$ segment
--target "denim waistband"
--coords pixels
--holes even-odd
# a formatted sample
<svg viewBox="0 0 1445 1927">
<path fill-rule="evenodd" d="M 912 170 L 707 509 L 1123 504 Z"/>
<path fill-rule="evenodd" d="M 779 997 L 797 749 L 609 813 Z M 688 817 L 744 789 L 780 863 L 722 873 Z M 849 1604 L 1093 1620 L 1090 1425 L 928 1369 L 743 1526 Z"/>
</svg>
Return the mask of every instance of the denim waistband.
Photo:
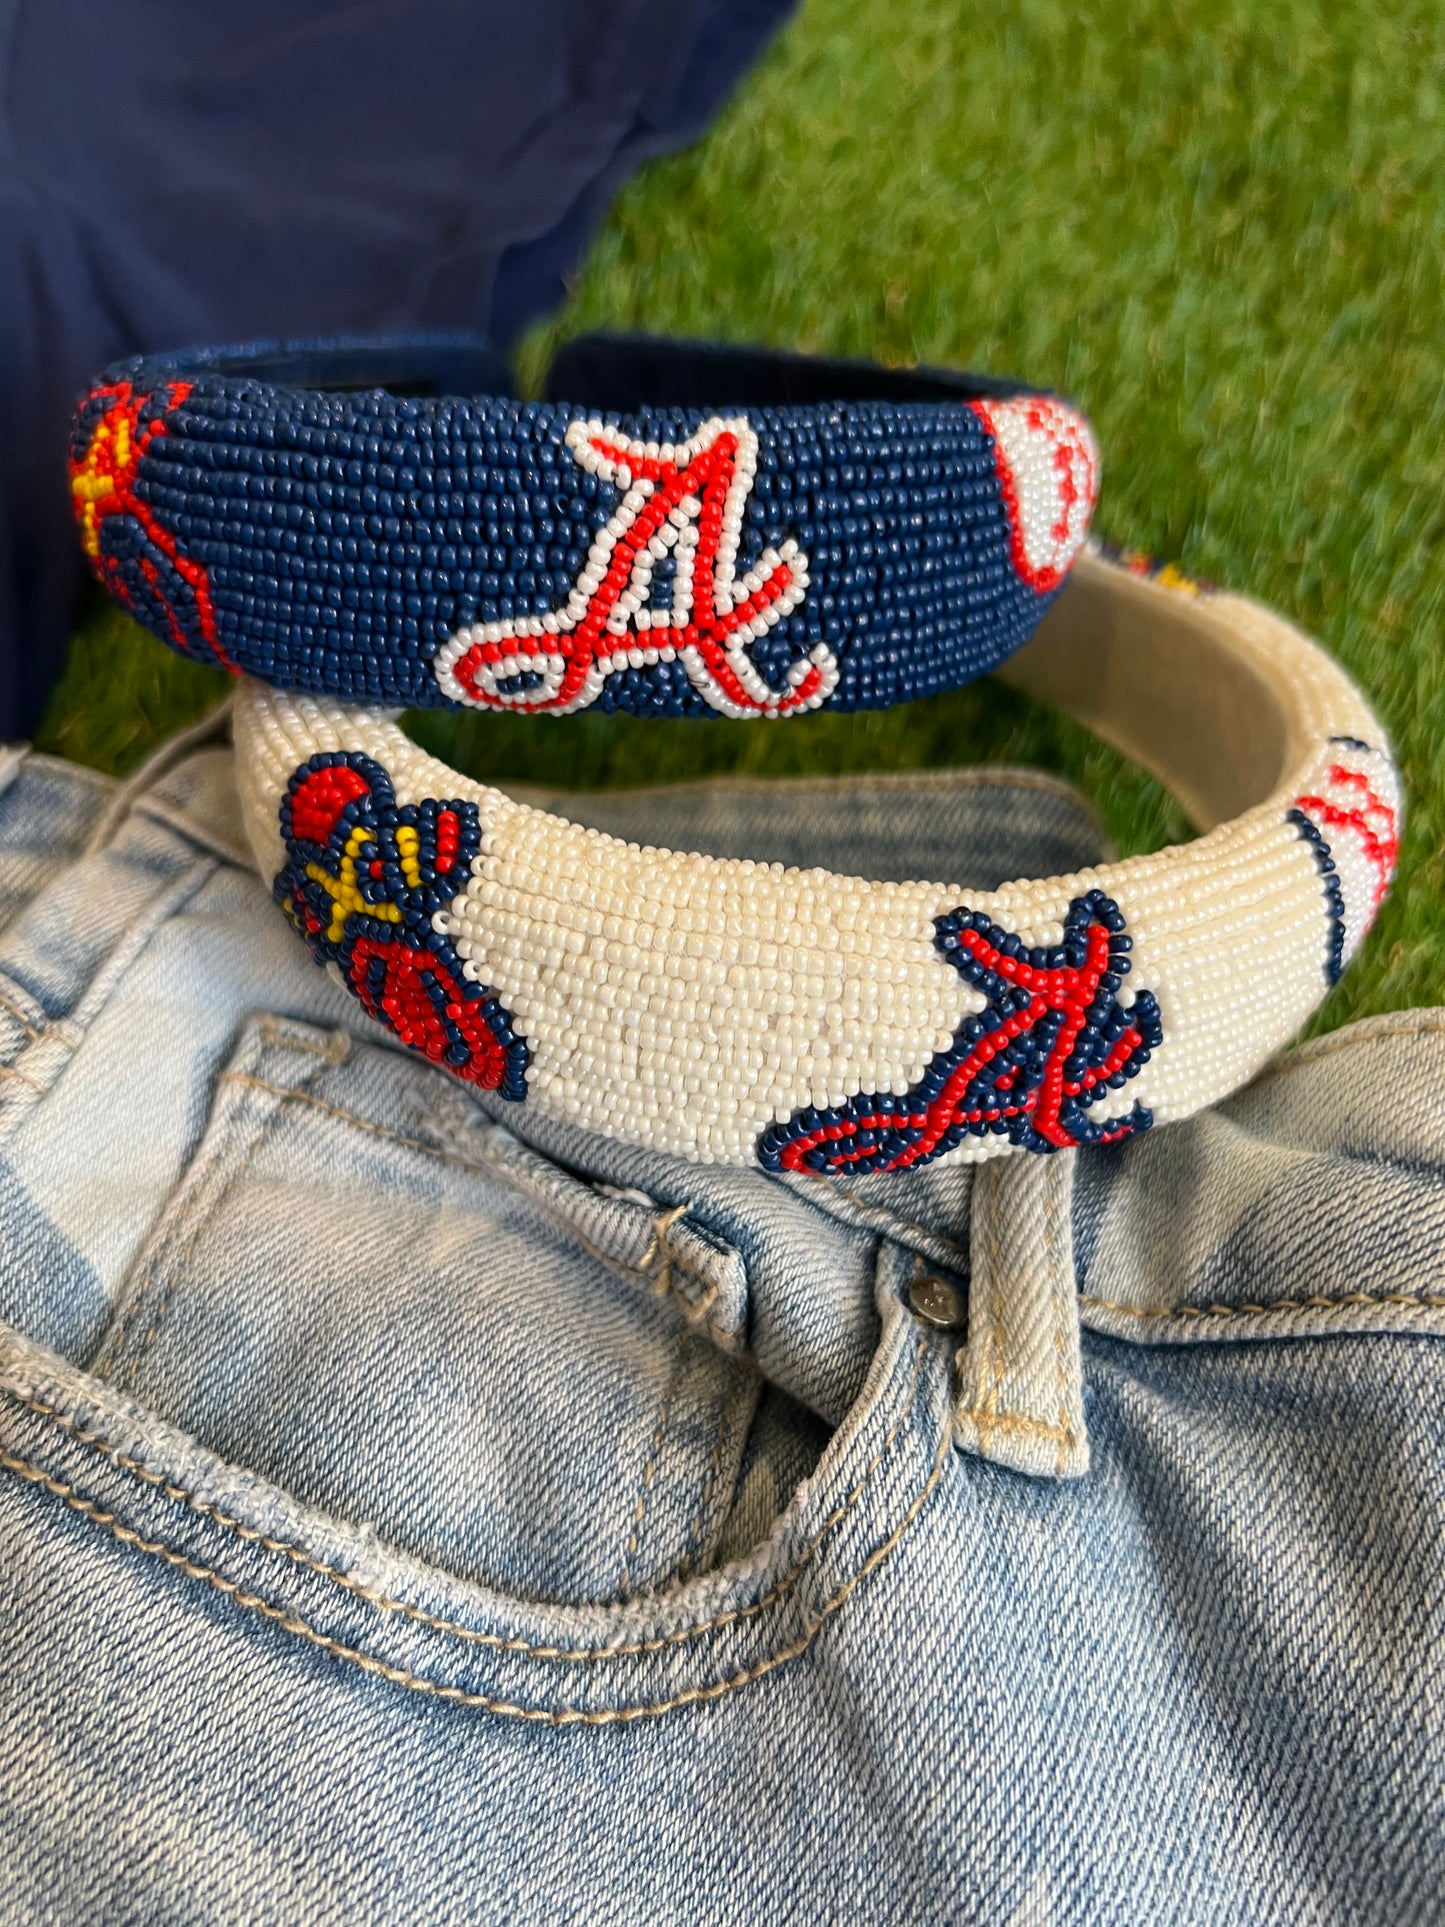
<svg viewBox="0 0 1445 1927">
<path fill-rule="evenodd" d="M 1225 1114 L 1122 1152 L 1022 1161 L 977 1179 L 966 1165 L 846 1181 L 700 1166 L 607 1141 L 458 1088 L 407 1057 L 352 1038 L 355 1006 L 302 958 L 250 872 L 242 849 L 227 747 L 181 742 L 123 790 L 42 760 L 14 763 L 0 806 L 33 827 L 32 848 L 0 866 L 11 915 L 0 937 L 0 1136 L 16 1198 L 65 1259 L 13 1286 L 8 1314 L 33 1336 L 83 1360 L 109 1321 L 114 1291 L 196 1150 L 215 1091 L 247 1022 L 313 1025 L 333 1061 L 308 1081 L 310 1095 L 375 1127 L 397 1117 L 438 1148 L 512 1145 L 580 1184 L 639 1263 L 719 1345 L 748 1354 L 765 1377 L 832 1424 L 849 1408 L 877 1341 L 876 1268 L 882 1243 L 972 1303 L 957 1412 L 960 1441 L 1031 1472 L 1079 1472 L 1087 1462 L 1079 1368 L 1079 1318 L 1135 1338 L 1222 1336 L 1232 1305 L 1214 1248 L 1179 1250 L 1139 1201 L 1191 1183 L 1201 1161 L 1218 1168 L 1221 1225 L 1235 1227 L 1249 1190 Z M 619 833 L 893 876 L 933 866 L 986 888 L 1017 872 L 1074 868 L 1102 854 L 1097 822 L 1067 788 L 1033 772 L 996 770 L 706 784 L 568 798 L 571 814 Z M 1333 1302 L 1347 1291 L 1278 1292 L 1279 1320 L 1335 1330 L 1343 1316 L 1370 1327 L 1437 1316 L 1413 1288 L 1420 1252 L 1400 1239 L 1396 1284 L 1351 1307 Z M 1319 1045 L 1281 1097 L 1245 1095 L 1238 1104 L 1320 1106 L 1335 1064 Z M 1408 1027 L 1412 1042 L 1435 1038 L 1426 1015 Z"/>
</svg>

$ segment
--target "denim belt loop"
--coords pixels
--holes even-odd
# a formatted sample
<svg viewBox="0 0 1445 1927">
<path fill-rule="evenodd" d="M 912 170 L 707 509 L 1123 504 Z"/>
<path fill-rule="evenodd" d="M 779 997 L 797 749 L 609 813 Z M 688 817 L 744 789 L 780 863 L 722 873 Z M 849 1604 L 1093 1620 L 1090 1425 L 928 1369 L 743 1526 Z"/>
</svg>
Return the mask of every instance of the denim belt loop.
<svg viewBox="0 0 1445 1927">
<path fill-rule="evenodd" d="M 968 1340 L 958 1354 L 959 1388 L 955 1417 L 957 1443 L 982 1457 L 1034 1476 L 1078 1478 L 1089 1469 L 1089 1449 L 1083 1409 L 1079 1310 L 1072 1249 L 1072 1199 L 1076 1151 L 1063 1151 L 1047 1158 L 1002 1160 L 984 1165 L 975 1177 L 971 1211 L 971 1278 Z"/>
</svg>

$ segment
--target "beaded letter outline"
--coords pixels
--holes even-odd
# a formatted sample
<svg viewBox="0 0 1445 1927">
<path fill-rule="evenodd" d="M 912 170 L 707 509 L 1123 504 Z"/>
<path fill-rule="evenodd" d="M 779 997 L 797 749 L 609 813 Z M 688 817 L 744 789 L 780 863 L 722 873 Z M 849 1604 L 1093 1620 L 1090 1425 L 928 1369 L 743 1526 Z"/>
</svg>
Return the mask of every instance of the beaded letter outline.
<svg viewBox="0 0 1445 1927">
<path fill-rule="evenodd" d="M 191 393 L 191 384 L 183 382 L 137 396 L 127 381 L 94 390 L 87 398 L 72 445 L 69 467 L 72 502 L 84 549 L 95 575 L 126 610 L 166 634 L 181 654 L 240 672 L 219 641 L 209 576 L 205 566 L 180 552 L 175 536 L 161 525 L 137 487 L 140 463 L 155 440 L 167 433 L 167 417 Z"/>
<path fill-rule="evenodd" d="M 451 700 L 471 706 L 566 714 L 593 704 L 609 674 L 679 660 L 696 690 L 713 709 L 732 718 L 777 718 L 819 707 L 837 686 L 839 665 L 822 643 L 790 666 L 783 691 L 769 685 L 747 653 L 749 645 L 797 608 L 808 587 L 807 557 L 793 539 L 766 550 L 739 576 L 736 565 L 745 507 L 756 474 L 758 438 L 744 417 L 710 420 L 682 445 L 638 442 L 594 419 L 570 423 L 564 440 L 579 466 L 622 491 L 622 499 L 595 539 L 566 603 L 546 614 L 470 626 L 442 645 L 432 664 L 439 686 Z M 669 606 L 652 604 L 655 568 L 670 552 L 675 562 Z"/>
<path fill-rule="evenodd" d="M 478 810 L 472 802 L 427 800 L 398 807 L 387 771 L 362 753 L 345 751 L 315 754 L 294 772 L 280 807 L 280 826 L 289 859 L 276 878 L 273 892 L 321 965 L 333 964 L 367 1013 L 412 1049 L 464 1080 L 517 1101 L 526 1096 L 527 1046 L 513 1031 L 509 1015 L 491 991 L 471 980 L 451 943 L 434 929 L 434 917 L 463 887 L 482 845 Z"/>
<path fill-rule="evenodd" d="M 935 920 L 936 948 L 987 999 L 984 1011 L 963 1021 L 949 1050 L 933 1057 L 919 1083 L 902 1099 L 881 1095 L 858 1096 L 833 1109 L 808 1108 L 764 1133 L 757 1153 L 765 1169 L 843 1174 L 902 1170 L 929 1163 L 972 1136 L 1003 1135 L 1020 1148 L 1045 1154 L 1066 1147 L 1111 1143 L 1150 1128 L 1153 1113 L 1136 1103 L 1125 1116 L 1097 1121 L 1087 1114 L 1099 1101 L 1137 1075 L 1164 1038 L 1160 1011 L 1153 993 L 1139 990 L 1127 1007 L 1118 999 L 1132 944 L 1116 902 L 1095 889 L 1073 900 L 1064 921 L 1062 945 L 1029 947 L 982 914 L 963 907 Z"/>
</svg>

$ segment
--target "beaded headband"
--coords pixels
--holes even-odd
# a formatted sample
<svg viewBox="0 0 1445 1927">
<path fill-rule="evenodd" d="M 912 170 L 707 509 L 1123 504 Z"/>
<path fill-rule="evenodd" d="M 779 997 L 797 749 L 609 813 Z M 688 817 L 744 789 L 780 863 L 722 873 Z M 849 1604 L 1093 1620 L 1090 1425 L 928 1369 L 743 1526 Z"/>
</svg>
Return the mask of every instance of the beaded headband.
<svg viewBox="0 0 1445 1927">
<path fill-rule="evenodd" d="M 1086 555 L 1067 597 L 1009 669 L 1009 680 L 1074 714 L 1168 782 L 1206 832 L 1198 841 L 1059 878 L 1020 881 L 986 892 L 640 848 L 463 779 L 413 745 L 384 715 L 244 683 L 236 707 L 238 766 L 248 830 L 262 870 L 306 942 L 380 1024 L 461 1079 L 617 1139 L 705 1162 L 843 1174 L 1117 1141 L 1215 1102 L 1249 1078 L 1306 1020 L 1368 930 L 1394 872 L 1399 802 L 1397 774 L 1375 717 L 1348 679 L 1314 643 L 1256 603 Z"/>
<path fill-rule="evenodd" d="M 446 399 L 448 381 L 478 372 L 465 347 L 423 343 L 179 355 L 131 362 L 111 371 L 80 404 L 71 445 L 71 486 L 83 544 L 98 577 L 129 611 L 180 652 L 289 688 L 390 705 L 465 706 L 562 715 L 594 705 L 641 714 L 779 718 L 819 708 L 879 708 L 963 683 L 995 666 L 1030 636 L 1085 540 L 1098 488 L 1098 454 L 1087 422 L 1051 396 L 979 378 L 605 337 L 564 349 L 550 383 L 569 400 Z"/>
</svg>

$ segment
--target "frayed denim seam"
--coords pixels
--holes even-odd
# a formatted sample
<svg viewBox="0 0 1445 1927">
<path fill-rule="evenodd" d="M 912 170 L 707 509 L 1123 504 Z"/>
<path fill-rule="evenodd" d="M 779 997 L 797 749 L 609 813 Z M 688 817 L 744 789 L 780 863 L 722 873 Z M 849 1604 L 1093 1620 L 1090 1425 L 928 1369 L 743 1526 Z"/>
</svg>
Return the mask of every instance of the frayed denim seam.
<svg viewBox="0 0 1445 1927">
<path fill-rule="evenodd" d="M 945 1421 L 927 1480 L 890 1534 L 808 1618 L 804 1632 L 790 1644 L 738 1673 L 656 1702 L 601 1709 L 530 1707 L 444 1684 L 388 1663 L 323 1633 L 306 1621 L 160 1542 L 146 1539 L 71 1486 L 17 1455 L 0 1451 L 0 1467 L 57 1497 L 80 1516 L 110 1533 L 118 1542 L 159 1559 L 190 1578 L 197 1579 L 294 1636 L 392 1683 L 436 1699 L 519 1720 L 552 1726 L 624 1724 L 711 1701 L 762 1678 L 806 1652 L 827 1620 L 842 1607 L 857 1587 L 891 1555 L 915 1521 L 940 1480 L 952 1437 L 952 1426 Z M 854 1498 L 881 1459 L 885 1445 L 855 1492 Z M 926 1346 L 919 1341 L 919 1365 Z"/>
<path fill-rule="evenodd" d="M 771 1607 L 794 1586 L 826 1540 L 853 1510 L 910 1416 L 917 1397 L 927 1345 L 920 1339 L 905 1400 L 879 1447 L 850 1492 L 828 1516 L 787 1573 L 757 1602 L 651 1639 L 612 1646 L 567 1648 L 534 1644 L 515 1637 L 477 1631 L 358 1583 L 338 1568 L 318 1560 L 291 1543 L 261 1533 L 153 1471 L 45 1402 L 6 1389 L 2 1396 L 51 1423 L 137 1478 L 243 1540 L 285 1557 L 383 1612 L 396 1613 L 428 1628 L 467 1643 L 548 1663 L 594 1663 L 658 1652 L 753 1618 Z M 953 1430 L 946 1422 L 936 1465 L 940 1467 Z"/>
</svg>

